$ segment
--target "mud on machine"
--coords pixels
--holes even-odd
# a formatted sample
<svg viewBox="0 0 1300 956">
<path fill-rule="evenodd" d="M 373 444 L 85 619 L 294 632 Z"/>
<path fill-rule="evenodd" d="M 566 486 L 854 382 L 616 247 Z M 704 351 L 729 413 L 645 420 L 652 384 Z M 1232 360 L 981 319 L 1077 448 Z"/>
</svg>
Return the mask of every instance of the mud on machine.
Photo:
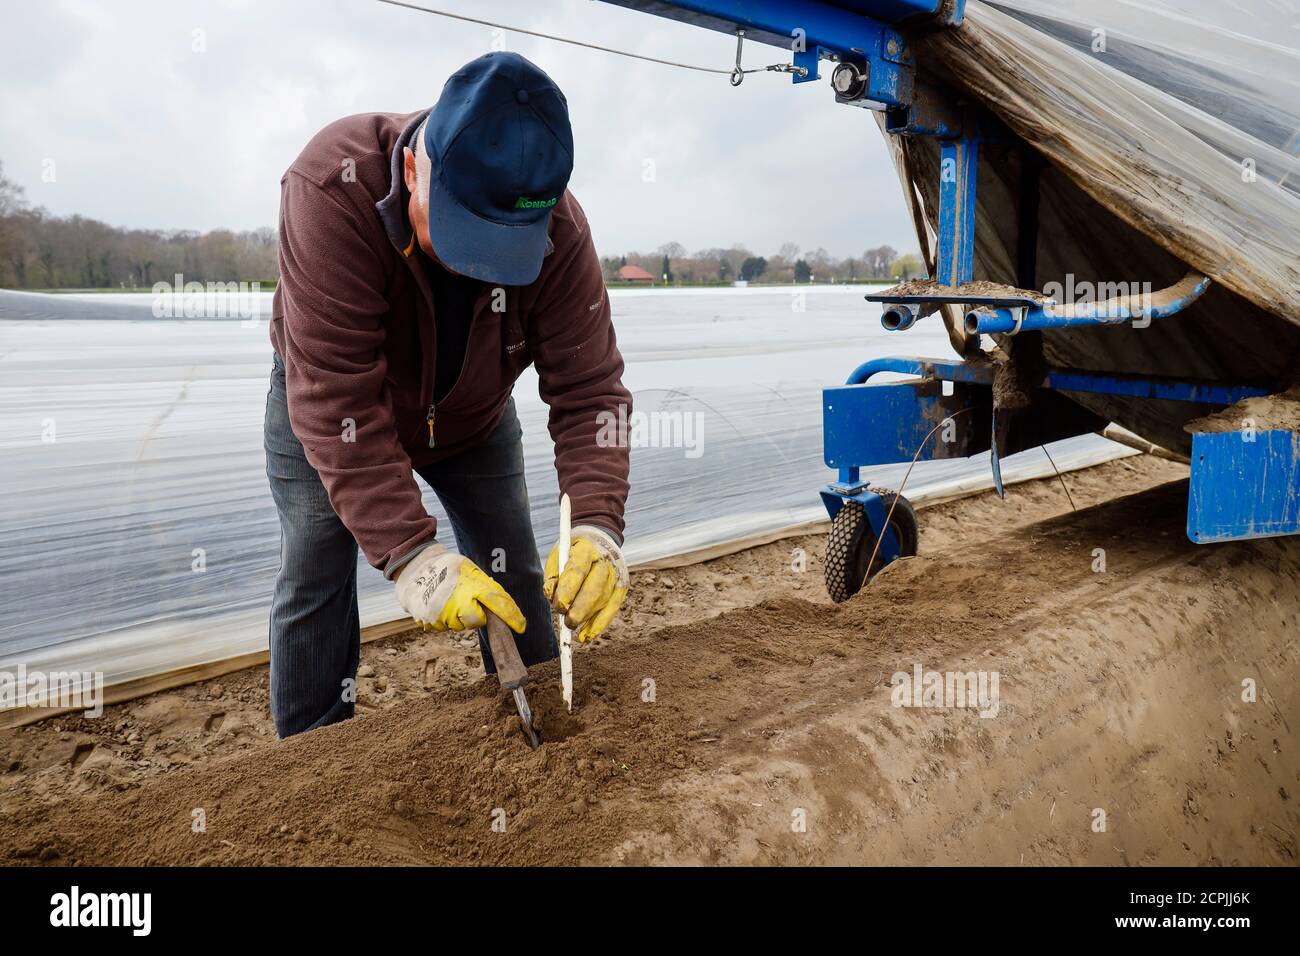
<svg viewBox="0 0 1300 956">
<path fill-rule="evenodd" d="M 951 90 L 918 77 L 915 39 L 926 32 L 958 28 L 965 16 L 965 0 L 606 0 L 615 4 L 737 36 L 737 62 L 732 84 L 743 82 L 743 41 L 771 44 L 793 52 L 793 63 L 764 68 L 791 72 L 794 84 L 817 81 L 822 60 L 834 64 L 830 80 L 836 102 L 873 110 L 899 150 L 906 178 L 911 180 L 910 142 L 924 137 L 938 146 L 938 245 L 932 256 L 924 232 L 918 234 L 932 278 L 865 297 L 882 305 L 882 325 L 888 331 L 904 331 L 930 315 L 942 314 L 955 350 L 964 360 L 893 357 L 867 361 L 853 370 L 845 383 L 823 392 L 824 461 L 839 477 L 819 491 L 833 523 L 825 562 L 827 591 L 838 602 L 851 597 L 878 569 L 918 550 L 916 513 L 903 496 L 871 485 L 861 472 L 867 466 L 968 457 L 989 451 L 995 487 L 1003 495 L 1000 460 L 1005 455 L 1105 428 L 1108 421 L 1061 393 L 1115 396 L 1128 400 L 1188 403 L 1189 410 L 1222 407 L 1276 391 L 1275 387 L 1097 372 L 1046 365 L 1035 337 L 1041 330 L 1145 323 L 1166 318 L 1194 305 L 1211 281 L 1195 272 L 1155 294 L 1109 297 L 1082 304 L 1059 303 L 1033 290 L 1038 242 L 1039 172 L 1048 160 L 982 109 Z M 1264 429 L 1244 440 L 1242 431 L 1192 427 L 1187 535 L 1196 544 L 1300 533 L 1300 436 L 1287 429 Z M 1016 287 L 974 282 L 977 176 L 981 150 L 1022 150 L 1016 207 Z M 883 385 L 868 381 L 882 372 L 909 376 Z M 994 335 L 995 353 L 981 350 L 981 335 Z M 915 220 L 921 218 L 909 183 Z"/>
</svg>

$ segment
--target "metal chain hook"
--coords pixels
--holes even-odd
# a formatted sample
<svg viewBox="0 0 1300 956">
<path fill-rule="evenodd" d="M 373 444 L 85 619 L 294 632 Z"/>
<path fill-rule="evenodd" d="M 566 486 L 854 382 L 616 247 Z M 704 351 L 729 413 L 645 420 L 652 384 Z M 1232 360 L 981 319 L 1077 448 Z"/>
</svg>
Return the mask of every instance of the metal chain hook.
<svg viewBox="0 0 1300 956">
<path fill-rule="evenodd" d="M 743 44 L 745 35 L 744 29 L 738 28 L 736 32 L 737 40 L 736 59 L 734 68 L 730 76 L 730 82 L 733 87 L 740 86 L 746 74 L 760 72 L 775 72 L 788 73 L 803 77 L 807 77 L 809 71 L 805 68 L 791 64 L 780 63 L 752 69 L 744 69 L 742 63 Z"/>
</svg>

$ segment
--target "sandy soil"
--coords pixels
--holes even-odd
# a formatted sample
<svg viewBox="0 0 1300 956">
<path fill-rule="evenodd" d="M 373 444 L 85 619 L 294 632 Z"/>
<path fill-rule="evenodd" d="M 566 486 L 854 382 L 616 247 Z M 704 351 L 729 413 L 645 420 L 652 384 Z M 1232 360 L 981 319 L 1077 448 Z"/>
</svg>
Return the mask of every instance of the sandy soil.
<svg viewBox="0 0 1300 956">
<path fill-rule="evenodd" d="M 1279 394 L 1249 398 L 1202 418 L 1190 422 L 1184 427 L 1189 433 L 1210 432 L 1229 432 L 1241 430 L 1248 423 L 1257 430 L 1269 430 L 1278 429 L 1300 432 L 1300 387 L 1294 387 Z"/>
<path fill-rule="evenodd" d="M 1020 289 L 1016 287 L 987 280 L 974 280 L 954 288 L 930 279 L 917 279 L 888 288 L 875 294 L 880 295 L 893 294 L 901 296 L 915 296 L 933 294 L 949 296 L 966 296 L 972 298 L 984 298 L 1001 297 L 1033 300 L 1037 302 L 1046 302 L 1048 298 L 1039 291 Z"/>
<path fill-rule="evenodd" d="M 358 720 L 276 743 L 267 715 L 264 667 L 111 708 L 97 721 L 64 717 L 0 735 L 0 861 L 64 863 L 996 863 L 1296 863 L 1300 819 L 1293 797 L 1300 783 L 1294 724 L 1299 718 L 1300 542 L 1285 539 L 1198 549 L 1182 535 L 1185 495 L 1182 466 L 1145 457 L 1066 476 L 1080 512 L 1072 514 L 1056 481 L 1017 486 L 1004 503 L 988 495 L 922 511 L 922 557 L 896 564 L 845 606 L 829 605 L 820 582 L 820 535 L 794 539 L 687 568 L 634 575 L 632 607 L 610 635 L 576 659 L 576 711 L 559 708 L 555 664 L 534 669 L 533 701 L 547 745 L 530 753 L 496 684 L 482 679 L 475 644 L 466 638 L 409 634 L 365 647 Z M 892 706 L 891 674 L 921 670 L 999 672 L 998 716 L 982 718 L 972 709 Z M 1254 703 L 1241 700 L 1247 678 L 1259 689 Z"/>
</svg>

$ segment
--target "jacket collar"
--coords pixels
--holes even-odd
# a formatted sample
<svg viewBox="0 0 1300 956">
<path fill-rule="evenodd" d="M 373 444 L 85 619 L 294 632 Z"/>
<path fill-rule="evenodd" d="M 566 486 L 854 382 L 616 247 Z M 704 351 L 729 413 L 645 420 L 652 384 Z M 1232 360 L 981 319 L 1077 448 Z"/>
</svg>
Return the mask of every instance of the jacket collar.
<svg viewBox="0 0 1300 956">
<path fill-rule="evenodd" d="M 409 192 L 406 188 L 404 178 L 403 149 L 411 143 L 416 132 L 431 110 L 425 110 L 414 115 L 398 135 L 390 154 L 390 187 L 388 193 L 374 205 L 390 241 L 400 254 L 408 257 L 416 248 L 415 235 L 407 216 Z"/>
<path fill-rule="evenodd" d="M 404 172 L 403 149 L 412 143 L 416 133 L 431 110 L 425 110 L 416 114 L 401 131 L 391 150 L 390 159 L 390 187 L 388 193 L 374 205 L 390 241 L 398 252 L 409 259 L 417 249 L 416 237 L 408 216 L 410 194 L 405 185 Z M 555 250 L 549 235 L 544 255 L 548 256 Z"/>
</svg>

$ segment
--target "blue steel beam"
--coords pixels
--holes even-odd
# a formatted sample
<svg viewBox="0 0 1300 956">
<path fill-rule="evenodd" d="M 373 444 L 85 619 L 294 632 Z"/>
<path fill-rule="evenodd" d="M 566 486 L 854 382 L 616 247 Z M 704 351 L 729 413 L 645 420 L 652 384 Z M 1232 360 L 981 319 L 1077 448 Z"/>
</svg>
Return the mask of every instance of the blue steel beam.
<svg viewBox="0 0 1300 956">
<path fill-rule="evenodd" d="M 733 33 L 737 25 L 750 31 L 775 37 L 761 41 L 788 48 L 792 30 L 797 27 L 805 30 L 811 42 L 849 39 L 862 24 L 871 20 L 895 25 L 909 19 L 933 17 L 942 12 L 943 0 L 793 0 L 604 0 L 609 3 L 722 32 Z M 853 49 L 853 44 L 842 45 L 838 42 L 833 44 L 838 49 Z"/>
<path fill-rule="evenodd" d="M 916 16 L 936 16 L 943 6 L 943 0 L 822 0 L 828 5 L 849 10 L 865 16 L 891 23 L 897 23 Z"/>
<path fill-rule="evenodd" d="M 808 47 L 822 46 L 834 51 L 868 50 L 879 47 L 878 39 L 884 27 L 884 23 L 823 3 L 806 0 L 666 0 L 604 0 L 609 3 L 733 35 L 738 27 L 746 29 L 746 38 L 791 50 L 800 29 Z"/>
<path fill-rule="evenodd" d="M 854 5 L 858 12 L 813 0 L 626 0 L 604 0 L 608 3 L 729 34 L 744 28 L 745 38 L 796 52 L 797 65 L 811 68 L 807 80 L 816 79 L 816 57 L 822 50 L 841 58 L 857 56 L 869 64 L 867 98 L 890 107 L 907 106 L 912 100 L 914 59 L 904 37 L 889 23 L 921 15 L 934 16 L 942 5 L 936 0 L 862 0 Z M 877 13 L 878 20 L 862 15 L 867 9 Z"/>
<path fill-rule="evenodd" d="M 935 278 L 942 285 L 953 287 L 964 285 L 973 279 L 976 202 L 976 184 L 980 142 L 977 136 L 966 136 L 959 139 L 942 141 L 940 149 L 940 226 Z"/>
<path fill-rule="evenodd" d="M 1250 386 L 1225 385 L 1218 383 L 1173 380 L 1157 378 L 1071 371 L 1054 369 L 1047 375 L 1046 386 L 1060 391 L 1118 395 L 1128 397 L 1222 405 L 1232 405 L 1244 399 L 1271 394 L 1269 389 Z"/>
<path fill-rule="evenodd" d="M 1268 388 L 1244 385 L 1225 385 L 1220 383 L 1055 369 L 1050 369 L 1041 386 L 1056 390 L 1208 404 L 1231 405 L 1247 398 L 1272 394 Z M 849 385 L 863 384 L 874 375 L 889 372 L 948 381 L 993 385 L 996 369 L 992 363 L 975 363 L 916 357 L 885 357 L 868 361 L 857 367 L 845 382 Z"/>
</svg>

